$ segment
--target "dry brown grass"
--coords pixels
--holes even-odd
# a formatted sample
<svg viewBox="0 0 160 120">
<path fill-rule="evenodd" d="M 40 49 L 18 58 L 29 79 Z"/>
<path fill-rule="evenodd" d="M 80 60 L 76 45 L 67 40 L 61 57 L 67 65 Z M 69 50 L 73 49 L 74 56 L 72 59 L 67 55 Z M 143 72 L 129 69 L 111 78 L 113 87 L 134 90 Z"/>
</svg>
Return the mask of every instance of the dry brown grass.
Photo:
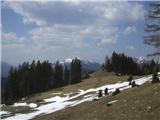
<svg viewBox="0 0 160 120">
<path fill-rule="evenodd" d="M 37 117 L 33 120 L 44 120 L 42 119 L 49 120 L 159 120 L 160 116 L 160 83 L 156 83 L 158 84 L 146 84 L 142 86 L 126 90 L 115 96 L 111 96 L 111 95 L 104 97 L 98 101 L 87 102 L 80 104 L 77 106 L 65 109 L 51 114 L 39 117 Z M 107 106 L 107 102 L 108 102 L 113 100 L 118 100 L 118 102 L 112 104 L 111 106 Z"/>
</svg>

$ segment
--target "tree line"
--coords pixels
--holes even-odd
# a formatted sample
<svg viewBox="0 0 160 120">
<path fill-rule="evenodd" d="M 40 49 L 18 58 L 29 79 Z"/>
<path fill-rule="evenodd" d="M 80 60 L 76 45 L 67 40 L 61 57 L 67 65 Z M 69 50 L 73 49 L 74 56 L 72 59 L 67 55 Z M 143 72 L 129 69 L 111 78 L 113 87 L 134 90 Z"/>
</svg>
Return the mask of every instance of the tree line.
<svg viewBox="0 0 160 120">
<path fill-rule="evenodd" d="M 154 61 L 153 59 L 150 61 L 145 62 L 141 63 L 137 63 L 135 59 L 131 57 L 129 57 L 123 54 L 124 53 L 120 54 L 115 52 L 114 51 L 111 57 L 111 58 L 106 57 L 104 65 L 103 64 L 104 69 L 105 69 L 109 72 L 116 72 L 118 75 L 118 73 L 123 74 L 140 75 L 144 75 L 153 73 L 155 71 L 159 71 L 160 67 L 160 64 L 159 63 Z"/>
<path fill-rule="evenodd" d="M 69 84 L 74 84 L 80 82 L 81 82 L 81 62 L 79 59 L 75 58 L 76 59 L 73 59 L 69 67 L 65 66 L 64 66 L 58 61 L 56 62 L 55 67 L 51 66 L 53 65 L 47 61 L 42 62 L 38 61 L 37 62 L 33 61 L 30 65 L 29 62 L 25 62 L 17 67 L 13 68 L 12 66 L 9 72 L 9 76 L 8 76 L 5 88 L 5 91 L 3 95 L 2 96 L 2 103 L 9 104 L 11 104 L 22 98 L 36 93 L 45 91 L 50 89 L 60 87 Z"/>
</svg>

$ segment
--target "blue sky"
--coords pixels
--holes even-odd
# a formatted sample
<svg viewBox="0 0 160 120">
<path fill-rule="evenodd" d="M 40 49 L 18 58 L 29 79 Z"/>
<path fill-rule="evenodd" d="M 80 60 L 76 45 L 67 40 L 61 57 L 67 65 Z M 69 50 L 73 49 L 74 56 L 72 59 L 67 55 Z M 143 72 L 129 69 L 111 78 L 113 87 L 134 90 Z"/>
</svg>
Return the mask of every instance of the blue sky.
<svg viewBox="0 0 160 120">
<path fill-rule="evenodd" d="M 146 13 L 148 6 L 148 2 L 109 2 L 105 1 L 97 2 L 81 2 L 77 0 L 75 1 L 56 2 L 46 1 L 40 0 L 42 1 L 28 2 L 10 2 L 8 1 L 2 2 L 1 11 L 1 15 L 2 19 L 1 22 L 2 44 L 2 61 L 7 62 L 13 65 L 16 65 L 25 61 L 40 60 L 49 60 L 51 63 L 59 59 L 62 60 L 68 58 L 73 58 L 77 56 L 83 59 L 91 60 L 96 61 L 102 63 L 106 55 L 109 56 L 111 55 L 113 51 L 122 52 L 128 55 L 135 57 L 145 56 L 148 53 L 155 51 L 154 47 L 143 44 L 143 37 L 146 33 L 144 31 L 144 27 L 145 21 L 144 14 Z"/>
</svg>

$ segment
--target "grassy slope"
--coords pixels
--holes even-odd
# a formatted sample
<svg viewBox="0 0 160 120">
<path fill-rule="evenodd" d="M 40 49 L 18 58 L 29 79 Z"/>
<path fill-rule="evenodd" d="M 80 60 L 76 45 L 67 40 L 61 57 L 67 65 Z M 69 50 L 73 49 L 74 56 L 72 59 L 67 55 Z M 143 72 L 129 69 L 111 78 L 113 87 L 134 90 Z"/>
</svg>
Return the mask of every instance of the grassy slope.
<svg viewBox="0 0 160 120">
<path fill-rule="evenodd" d="M 39 117 L 37 117 L 33 120 L 44 120 L 42 119 L 49 120 L 159 120 L 160 116 L 160 83 L 156 84 L 146 84 L 137 88 L 134 88 L 126 90 L 122 92 L 116 96 L 110 96 L 104 97 L 98 101 L 86 102 L 74 107 L 65 109 L 51 114 Z M 114 103 L 110 106 L 107 106 L 107 102 L 111 101 L 113 100 L 118 100 L 118 102 Z"/>
<path fill-rule="evenodd" d="M 48 98 L 54 96 L 56 96 L 51 93 L 60 92 L 64 93 L 62 94 L 66 93 L 79 91 L 77 90 L 81 89 L 85 90 L 86 89 L 94 88 L 107 84 L 117 83 L 118 82 L 122 81 L 126 81 L 128 77 L 129 76 L 117 76 L 113 73 L 108 73 L 104 71 L 101 71 L 101 70 L 94 73 L 90 75 L 92 76 L 88 79 L 87 79 L 80 83 L 74 85 L 70 85 L 60 88 L 50 90 L 46 92 L 44 92 L 30 96 L 27 99 L 19 101 L 19 102 L 23 102 L 32 103 L 30 102 L 37 103 L 39 105 L 38 101 L 39 102 L 43 100 L 43 99 Z M 23 113 L 31 111 L 31 109 L 25 108 L 23 107 L 15 108 L 11 106 L 6 106 L 1 108 L 3 109 L 1 110 L 9 111 L 15 113 Z M 141 77 L 139 76 L 134 76 L 134 79 Z M 77 93 L 73 93 L 75 94 Z"/>
</svg>

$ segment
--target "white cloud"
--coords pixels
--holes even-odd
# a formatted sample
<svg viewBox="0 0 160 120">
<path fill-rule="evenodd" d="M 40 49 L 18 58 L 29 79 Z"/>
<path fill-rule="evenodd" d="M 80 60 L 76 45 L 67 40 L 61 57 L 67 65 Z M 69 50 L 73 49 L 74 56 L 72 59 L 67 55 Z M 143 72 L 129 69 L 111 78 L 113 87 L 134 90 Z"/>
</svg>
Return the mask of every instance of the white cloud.
<svg viewBox="0 0 160 120">
<path fill-rule="evenodd" d="M 9 32 L 11 33 L 6 33 L 2 32 L 2 37 L 1 35 L 2 43 L 2 47 L 12 48 L 23 47 L 25 46 L 25 42 L 26 42 L 25 38 L 21 37 L 19 37 L 15 34 L 17 33 Z"/>
<path fill-rule="evenodd" d="M 116 21 L 135 21 L 140 20 L 144 18 L 145 10 L 143 6 L 143 5 L 136 3 L 131 3 L 122 1 L 120 2 L 107 2 L 107 3 L 102 5 L 98 7 L 104 15 L 107 20 Z"/>
<path fill-rule="evenodd" d="M 29 24 L 33 24 L 32 29 L 28 29 L 30 38 L 30 44 L 26 43 L 26 38 L 28 41 L 28 38 L 19 37 L 14 33 L 5 33 L 3 36 L 2 46 L 9 48 L 4 51 L 8 52 L 10 48 L 14 48 L 21 47 L 18 52 L 16 56 L 22 55 L 26 56 L 25 59 L 27 59 L 29 55 L 34 59 L 35 57 L 40 58 L 48 58 L 53 59 L 51 53 L 51 52 L 55 54 L 55 58 L 57 59 L 61 56 L 66 56 L 74 55 L 89 56 L 85 51 L 88 50 L 92 50 L 97 48 L 101 48 L 101 44 L 103 48 L 106 44 L 113 44 L 117 43 L 120 35 L 124 35 L 123 32 L 117 25 L 122 24 L 126 25 L 126 22 L 132 25 L 132 22 L 136 22 L 143 19 L 144 11 L 145 11 L 143 5 L 137 2 L 105 2 L 107 1 L 100 2 L 96 1 L 92 2 L 79 2 L 78 0 L 75 2 L 69 2 L 71 1 L 63 2 L 56 1 L 54 2 L 50 1 L 46 2 L 42 1 L 18 2 L 15 1 L 11 2 L 5 1 L 3 6 L 9 8 L 21 16 L 25 25 Z M 133 32 L 137 32 L 135 27 L 131 26 L 125 29 L 126 34 L 129 34 Z M 90 53 L 90 58 L 95 54 L 99 54 L 97 49 L 96 53 Z M 12 50 L 10 50 L 10 55 L 15 52 Z M 9 59 L 7 55 L 6 59 Z"/>
<path fill-rule="evenodd" d="M 102 39 L 101 44 L 113 43 L 113 44 L 117 42 L 117 38 L 119 37 L 116 36 L 112 37 L 114 36 L 109 36 L 106 38 Z"/>
<path fill-rule="evenodd" d="M 117 31 L 117 28 L 113 27 L 101 26 L 84 26 L 66 25 L 53 25 L 55 26 L 45 27 L 40 27 L 32 30 L 30 33 L 32 37 L 33 42 L 37 45 L 35 46 L 44 47 L 53 47 L 57 48 L 62 47 L 86 47 L 91 44 L 90 43 L 85 41 L 90 41 L 94 44 L 96 45 L 99 44 L 105 44 L 116 43 L 118 37 L 119 36 L 115 35 Z"/>
<path fill-rule="evenodd" d="M 137 31 L 135 26 L 127 26 L 124 31 L 124 35 L 128 35 L 132 33 L 135 33 Z"/>
<path fill-rule="evenodd" d="M 87 46 L 85 41 L 86 38 L 96 41 L 98 45 L 105 44 L 116 43 L 118 39 L 119 32 L 117 27 L 108 27 L 111 23 L 109 22 L 125 20 L 126 21 L 135 21 L 143 18 L 144 10 L 143 5 L 137 3 L 121 2 L 104 2 L 106 1 L 100 2 L 85 2 L 85 3 L 77 1 L 78 2 L 57 2 L 59 1 L 53 2 L 50 1 L 46 2 L 41 1 L 39 2 L 10 2 L 6 1 L 4 5 L 10 8 L 15 12 L 19 14 L 23 17 L 23 22 L 26 24 L 30 24 L 32 23 L 38 25 L 38 27 L 31 30 L 30 33 L 34 44 L 39 47 L 46 47 L 48 46 L 53 48 L 71 46 L 71 42 L 73 47 Z M 133 26 L 129 26 L 125 29 L 124 34 L 129 34 L 136 31 L 136 28 Z"/>
<path fill-rule="evenodd" d="M 122 2 L 104 2 L 106 1 L 100 2 L 84 2 L 86 3 L 80 2 L 76 2 L 79 4 L 75 4 L 75 2 L 59 2 L 58 1 L 54 2 L 49 1 L 47 2 L 17 2 L 13 1 L 15 2 L 5 2 L 5 5 L 12 9 L 23 17 L 23 21 L 25 24 L 29 24 L 33 23 L 39 26 L 49 25 L 58 24 L 86 25 L 91 24 L 102 24 L 115 21 L 136 21 L 142 19 L 144 15 L 145 11 L 143 5 L 140 4 L 135 2 L 136 3 Z"/>
<path fill-rule="evenodd" d="M 76 47 L 81 46 L 87 46 L 85 41 L 87 38 L 95 41 L 99 44 L 103 44 L 116 43 L 118 38 L 119 31 L 117 27 L 108 27 L 111 23 L 109 22 L 125 20 L 126 21 L 135 21 L 143 18 L 144 11 L 143 5 L 138 3 L 120 2 L 104 2 L 106 1 L 100 2 L 86 2 L 84 3 L 79 1 L 75 2 L 59 2 L 57 1 L 53 2 L 49 1 L 45 2 L 44 1 L 34 2 L 17 2 L 15 1 L 11 2 L 5 1 L 4 6 L 11 8 L 15 12 L 19 14 L 23 17 L 23 22 L 26 24 L 35 24 L 39 26 L 31 30 L 30 33 L 34 44 L 38 45 L 38 47 L 46 47 L 48 46 L 53 48 L 57 47 L 70 46 L 71 44 Z M 133 26 L 129 26 L 125 29 L 124 34 L 129 34 L 136 31 L 136 28 Z"/>
<path fill-rule="evenodd" d="M 136 48 L 132 45 L 127 46 L 125 47 L 130 50 L 134 50 Z"/>
</svg>

